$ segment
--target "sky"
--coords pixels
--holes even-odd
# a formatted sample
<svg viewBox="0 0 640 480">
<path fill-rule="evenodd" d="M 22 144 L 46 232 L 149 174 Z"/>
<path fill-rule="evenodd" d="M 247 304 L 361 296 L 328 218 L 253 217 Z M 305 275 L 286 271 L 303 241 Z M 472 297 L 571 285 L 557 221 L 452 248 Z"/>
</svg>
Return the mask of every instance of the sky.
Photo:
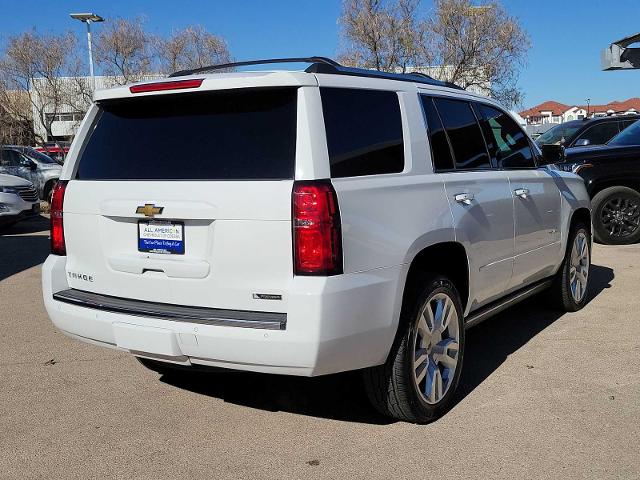
<svg viewBox="0 0 640 480">
<path fill-rule="evenodd" d="M 337 20 L 340 14 L 341 0 L 211 0 L 207 1 L 181 0 L 115 0 L 103 1 L 55 0 L 0 0 L 0 10 L 3 14 L 0 42 L 4 42 L 9 36 L 34 28 L 41 32 L 56 33 L 72 30 L 85 42 L 85 26 L 69 18 L 68 13 L 90 11 L 107 18 L 144 16 L 148 31 L 162 35 L 189 25 L 200 24 L 213 33 L 223 36 L 228 43 L 232 55 L 236 60 L 260 58 L 317 55 L 335 57 L 339 50 L 339 31 Z M 640 70 L 604 72 L 600 70 L 600 51 L 614 41 L 640 31 L 640 0 L 501 0 L 509 13 L 517 17 L 530 37 L 532 45 L 525 66 L 521 72 L 519 84 L 525 95 L 524 106 L 530 107 L 546 100 L 555 100 L 567 104 L 585 104 L 588 97 L 593 105 L 640 95 Z M 431 0 L 424 0 L 421 7 L 426 15 L 432 10 Z"/>
</svg>

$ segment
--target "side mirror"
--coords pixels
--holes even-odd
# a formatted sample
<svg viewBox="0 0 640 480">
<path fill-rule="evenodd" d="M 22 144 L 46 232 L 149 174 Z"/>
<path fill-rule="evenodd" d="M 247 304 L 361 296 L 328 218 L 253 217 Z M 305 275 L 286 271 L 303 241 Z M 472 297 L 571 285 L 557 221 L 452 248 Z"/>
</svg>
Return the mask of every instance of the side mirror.
<svg viewBox="0 0 640 480">
<path fill-rule="evenodd" d="M 575 142 L 575 146 L 586 146 L 590 145 L 590 140 L 585 138 L 580 138 Z"/>
<path fill-rule="evenodd" d="M 38 169 L 38 165 L 35 162 L 31 161 L 29 165 L 30 170 L 32 171 L 36 171 Z"/>
<path fill-rule="evenodd" d="M 542 152 L 542 157 L 539 162 L 540 165 L 548 165 L 560 163 L 564 163 L 566 159 L 564 146 L 555 144 L 543 144 L 540 148 Z"/>
</svg>

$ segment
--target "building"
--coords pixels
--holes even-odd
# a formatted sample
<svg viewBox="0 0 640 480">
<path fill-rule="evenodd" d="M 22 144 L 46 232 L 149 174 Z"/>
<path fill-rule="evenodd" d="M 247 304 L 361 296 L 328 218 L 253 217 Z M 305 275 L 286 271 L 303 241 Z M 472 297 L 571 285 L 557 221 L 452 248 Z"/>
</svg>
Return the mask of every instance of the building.
<svg viewBox="0 0 640 480">
<path fill-rule="evenodd" d="M 618 115 L 635 114 L 640 112 L 640 98 L 636 97 L 621 101 L 614 101 L 607 104 L 599 105 L 570 105 L 564 104 L 554 101 L 547 101 L 519 113 L 524 118 L 528 125 L 534 125 L 559 124 L 568 121 L 612 115 Z"/>
<path fill-rule="evenodd" d="M 54 106 L 49 102 L 43 101 L 41 97 L 47 94 L 47 79 L 39 78 L 32 83 L 30 90 L 30 95 L 32 99 L 33 121 L 33 128 L 36 138 L 42 138 L 45 142 L 62 141 L 71 141 L 75 135 L 83 118 L 91 103 L 92 94 L 91 87 L 91 77 L 58 77 L 58 89 L 62 94 L 63 99 Z M 96 90 L 109 88 L 123 83 L 122 77 L 102 76 L 95 76 Z M 46 128 L 40 118 L 40 110 L 44 113 L 45 122 L 51 125 L 51 135 L 47 134 Z M 150 80 L 162 77 L 161 75 L 147 75 L 138 80 Z"/>
</svg>

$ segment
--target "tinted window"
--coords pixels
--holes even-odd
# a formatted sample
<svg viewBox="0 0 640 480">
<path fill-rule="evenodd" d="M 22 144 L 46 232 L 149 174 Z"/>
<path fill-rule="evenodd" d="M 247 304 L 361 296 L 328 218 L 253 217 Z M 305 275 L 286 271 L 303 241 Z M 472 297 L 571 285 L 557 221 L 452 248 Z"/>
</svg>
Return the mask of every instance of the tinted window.
<svg viewBox="0 0 640 480">
<path fill-rule="evenodd" d="M 425 113 L 431 147 L 433 164 L 434 170 L 438 171 L 445 170 L 449 170 L 454 168 L 450 147 L 443 126 L 433 103 L 433 98 L 422 96 L 422 102 Z"/>
<path fill-rule="evenodd" d="M 621 128 L 621 130 L 623 130 L 632 125 L 637 120 L 626 120 L 622 121 L 620 126 Z"/>
<path fill-rule="evenodd" d="M 103 102 L 92 132 L 85 144 L 80 158 L 77 178 L 90 180 L 151 179 L 183 180 L 188 179 L 216 180 L 231 179 L 280 179 L 293 178 L 295 158 L 296 120 L 296 89 L 263 90 L 255 89 L 189 94 L 164 95 Z"/>
<path fill-rule="evenodd" d="M 22 147 L 21 152 L 26 156 L 37 161 L 42 163 L 53 164 L 58 164 L 52 158 L 34 149 L 27 147 Z"/>
<path fill-rule="evenodd" d="M 640 145 L 640 121 L 637 121 L 629 127 L 622 131 L 609 142 L 609 145 L 617 145 L 621 146 L 626 145 Z"/>
<path fill-rule="evenodd" d="M 491 168 L 485 145 L 479 125 L 469 103 L 464 101 L 435 98 L 434 100 L 451 144 L 453 150 L 456 169 L 474 169 Z"/>
<path fill-rule="evenodd" d="M 12 150 L 6 149 L 2 149 L 1 154 L 1 159 L 0 161 L 3 166 L 8 167 L 13 166 L 13 167 L 21 165 L 21 158 L 18 152 Z"/>
<path fill-rule="evenodd" d="M 332 177 L 348 177 L 401 172 L 404 168 L 404 157 L 402 127 L 398 96 L 395 92 L 331 88 L 321 88 L 322 104 Z"/>
<path fill-rule="evenodd" d="M 538 145 L 551 144 L 564 144 L 571 139 L 582 126 L 582 122 L 568 122 L 551 128 L 541 135 L 535 140 Z"/>
<path fill-rule="evenodd" d="M 535 167 L 535 163 L 528 139 L 522 130 L 509 115 L 499 110 L 489 106 L 480 104 L 478 108 L 483 119 L 482 123 L 484 128 L 486 141 L 489 152 L 492 158 L 492 163 L 498 168 L 528 168 Z"/>
<path fill-rule="evenodd" d="M 617 134 L 619 133 L 617 121 L 611 121 L 590 127 L 579 135 L 575 143 L 579 142 L 582 140 L 588 140 L 588 145 L 601 145 L 606 143 Z"/>
</svg>

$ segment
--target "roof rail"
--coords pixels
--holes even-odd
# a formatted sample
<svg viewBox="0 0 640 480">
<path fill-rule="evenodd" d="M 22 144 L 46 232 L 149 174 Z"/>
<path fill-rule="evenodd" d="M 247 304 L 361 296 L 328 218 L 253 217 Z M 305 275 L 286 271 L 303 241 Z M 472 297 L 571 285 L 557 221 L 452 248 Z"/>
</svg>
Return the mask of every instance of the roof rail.
<svg viewBox="0 0 640 480">
<path fill-rule="evenodd" d="M 308 73 L 315 73 L 345 75 L 385 79 L 426 84 L 453 88 L 463 90 L 463 88 L 450 82 L 437 80 L 426 74 L 420 72 L 402 73 L 392 73 L 352 67 L 346 67 L 331 59 L 326 57 L 316 56 L 310 57 L 281 58 L 256 60 L 227 63 L 203 67 L 198 69 L 184 70 L 172 73 L 169 77 L 176 77 L 211 72 L 218 70 L 227 69 L 244 66 L 281 63 L 310 63 L 309 67 L 304 70 Z"/>
<path fill-rule="evenodd" d="M 216 70 L 227 69 L 244 66 L 281 63 L 298 63 L 325 64 L 329 65 L 340 66 L 340 64 L 329 58 L 318 56 L 314 56 L 310 57 L 301 57 L 283 58 L 265 59 L 226 63 L 207 66 L 200 68 L 177 71 L 169 75 L 169 77 L 174 77 L 183 76 L 216 71 Z"/>
</svg>

